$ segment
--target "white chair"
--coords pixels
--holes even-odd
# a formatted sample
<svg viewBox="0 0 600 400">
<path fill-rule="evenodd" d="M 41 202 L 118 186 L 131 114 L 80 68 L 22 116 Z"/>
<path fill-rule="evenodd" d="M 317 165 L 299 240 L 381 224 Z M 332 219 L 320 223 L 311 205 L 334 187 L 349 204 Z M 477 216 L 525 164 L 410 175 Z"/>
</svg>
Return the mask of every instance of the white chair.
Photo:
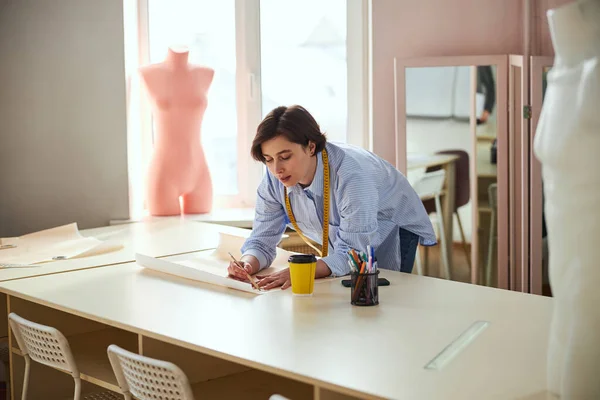
<svg viewBox="0 0 600 400">
<path fill-rule="evenodd" d="M 127 351 L 113 344 L 108 347 L 108 356 L 119 385 L 126 400 L 132 400 L 133 396 L 138 400 L 195 400 L 188 378 L 179 367 L 172 363 L 151 358 Z"/>
<path fill-rule="evenodd" d="M 270 395 L 269 400 L 291 400 L 287 398 L 277 394 L 275 394 L 271 396 Z"/>
<path fill-rule="evenodd" d="M 446 279 L 450 279 L 450 273 L 447 252 L 446 238 L 444 232 L 443 217 L 440 199 L 445 180 L 445 170 L 438 170 L 423 174 L 423 176 L 413 184 L 413 188 L 422 200 L 434 199 L 436 211 L 436 216 L 441 246 L 440 257 L 444 266 L 445 270 Z M 418 249 L 417 248 L 416 261 L 418 274 L 422 276 L 422 266 Z"/>
<path fill-rule="evenodd" d="M 63 334 L 55 328 L 39 324 L 25 319 L 14 313 L 9 313 L 9 323 L 25 361 L 25 369 L 22 393 L 22 400 L 26 400 L 28 388 L 31 363 L 32 360 L 44 365 L 52 367 L 70 373 L 73 378 L 75 383 L 74 396 L 74 400 L 81 400 L 81 380 L 79 371 L 67 340 Z M 83 399 L 110 399 L 114 400 L 119 399 L 118 395 L 109 391 L 103 391 L 104 392 L 91 393 L 83 397 Z"/>
</svg>

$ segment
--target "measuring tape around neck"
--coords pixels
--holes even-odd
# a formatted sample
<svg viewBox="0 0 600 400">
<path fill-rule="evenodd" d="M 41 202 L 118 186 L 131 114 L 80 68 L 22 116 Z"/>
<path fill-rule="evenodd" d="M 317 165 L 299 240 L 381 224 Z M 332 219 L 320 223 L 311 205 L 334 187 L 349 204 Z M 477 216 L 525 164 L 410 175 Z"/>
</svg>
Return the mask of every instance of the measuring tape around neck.
<svg viewBox="0 0 600 400">
<path fill-rule="evenodd" d="M 323 189 L 324 190 L 323 197 L 323 222 L 322 245 L 320 250 L 309 241 L 301 231 L 298 226 L 292 210 L 286 187 L 284 193 L 287 214 L 294 228 L 298 234 L 304 241 L 304 242 L 317 251 L 320 257 L 325 257 L 328 253 L 329 218 L 330 198 L 330 181 L 328 157 L 325 149 L 322 150 L 323 166 L 323 182 L 324 180 Z"/>
</svg>

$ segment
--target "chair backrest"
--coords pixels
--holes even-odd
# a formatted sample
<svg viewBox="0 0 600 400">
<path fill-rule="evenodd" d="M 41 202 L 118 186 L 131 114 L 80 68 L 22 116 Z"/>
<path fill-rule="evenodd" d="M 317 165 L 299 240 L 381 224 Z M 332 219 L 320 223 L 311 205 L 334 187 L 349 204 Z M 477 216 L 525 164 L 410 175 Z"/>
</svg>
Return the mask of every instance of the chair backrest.
<svg viewBox="0 0 600 400">
<path fill-rule="evenodd" d="M 419 196 L 419 197 L 424 198 L 439 195 L 442 190 L 444 184 L 445 178 L 445 170 L 437 170 L 439 171 L 427 172 L 417 181 L 413 184 L 413 188 Z"/>
<path fill-rule="evenodd" d="M 187 376 L 179 367 L 172 363 L 154 359 L 127 351 L 113 344 L 108 347 L 108 356 L 119 385 L 125 395 L 131 395 L 140 400 L 195 400 Z"/>
<path fill-rule="evenodd" d="M 435 154 L 455 155 L 459 157 L 455 162 L 455 210 L 463 206 L 469 202 L 470 198 L 470 173 L 469 156 L 467 152 L 463 150 L 443 150 Z M 423 202 L 428 213 L 434 212 L 435 206 L 432 200 L 428 202 Z M 441 169 L 441 166 L 434 166 L 426 169 L 426 172 L 432 172 Z"/>
<path fill-rule="evenodd" d="M 42 364 L 63 370 L 69 372 L 74 377 L 78 378 L 80 374 L 67 340 L 63 334 L 55 328 L 39 324 L 25 319 L 14 313 L 9 313 L 9 323 L 13 332 L 19 347 L 24 356 L 28 356 L 33 360 Z"/>
</svg>

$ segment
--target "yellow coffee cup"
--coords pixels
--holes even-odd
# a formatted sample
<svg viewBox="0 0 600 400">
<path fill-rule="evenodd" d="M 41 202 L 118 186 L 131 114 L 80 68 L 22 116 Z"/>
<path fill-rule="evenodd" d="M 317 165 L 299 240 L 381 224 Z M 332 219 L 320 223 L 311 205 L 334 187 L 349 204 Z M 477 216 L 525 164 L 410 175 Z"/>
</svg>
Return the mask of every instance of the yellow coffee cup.
<svg viewBox="0 0 600 400">
<path fill-rule="evenodd" d="M 315 277 L 316 263 L 316 258 L 314 255 L 306 254 L 295 254 L 290 256 L 288 260 L 291 280 L 292 294 L 300 296 L 311 296 L 313 293 Z"/>
</svg>

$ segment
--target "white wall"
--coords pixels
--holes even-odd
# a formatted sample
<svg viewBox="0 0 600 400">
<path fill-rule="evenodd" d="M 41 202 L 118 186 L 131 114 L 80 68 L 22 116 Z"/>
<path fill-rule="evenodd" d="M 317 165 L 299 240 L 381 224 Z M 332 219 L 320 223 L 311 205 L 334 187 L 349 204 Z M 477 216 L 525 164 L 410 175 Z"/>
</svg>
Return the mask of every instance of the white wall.
<svg viewBox="0 0 600 400">
<path fill-rule="evenodd" d="M 105 225 L 110 219 L 128 218 L 127 142 L 126 125 L 123 17 L 123 0 L 0 0 L 0 237 L 16 235 L 76 221 L 81 229 Z"/>
</svg>

